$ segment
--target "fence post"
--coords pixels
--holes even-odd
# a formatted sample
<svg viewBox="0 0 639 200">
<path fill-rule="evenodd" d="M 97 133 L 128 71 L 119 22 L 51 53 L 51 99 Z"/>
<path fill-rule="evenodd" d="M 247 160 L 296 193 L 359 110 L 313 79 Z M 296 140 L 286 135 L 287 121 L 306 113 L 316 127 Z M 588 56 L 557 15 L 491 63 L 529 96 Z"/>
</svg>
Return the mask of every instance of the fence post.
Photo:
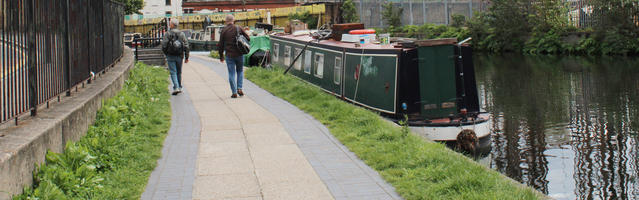
<svg viewBox="0 0 639 200">
<path fill-rule="evenodd" d="M 408 12 L 410 16 L 410 25 L 414 25 L 413 13 L 413 9 L 412 2 L 414 0 L 409 0 L 409 8 L 410 12 Z"/>
<path fill-rule="evenodd" d="M 449 25 L 450 14 L 449 13 L 448 0 L 444 0 L 445 14 L 446 19 L 445 21 L 446 25 Z"/>
<path fill-rule="evenodd" d="M 384 20 L 381 14 L 382 12 L 383 14 L 383 8 L 382 10 L 383 6 L 383 2 L 381 0 L 379 1 L 378 2 L 378 10 L 380 14 L 380 18 L 379 23 L 381 28 L 385 27 L 384 26 L 383 20 L 384 22 Z M 361 13 L 360 14 L 361 16 Z"/>
<path fill-rule="evenodd" d="M 87 51 L 89 52 L 88 59 L 88 65 L 89 73 L 93 73 L 91 58 L 93 55 L 91 46 L 92 38 L 92 32 L 90 24 L 90 17 L 92 2 L 93 1 L 89 0 L 87 1 L 86 12 L 86 18 L 87 36 Z M 91 84 L 92 80 L 93 77 L 89 76 L 89 78 L 87 82 L 89 84 Z"/>
<path fill-rule="evenodd" d="M 100 39 L 102 43 L 102 59 L 101 68 L 103 68 L 102 74 L 103 73 L 107 70 L 107 66 L 105 56 L 106 58 L 105 51 L 106 53 L 105 47 L 106 49 L 105 40 L 105 33 L 106 31 L 104 27 L 105 22 L 105 18 L 104 13 L 105 5 L 106 1 L 100 1 L 102 5 L 101 8 L 101 23 L 100 21 L 102 28 L 101 27 L 102 32 L 100 34 Z"/>
<path fill-rule="evenodd" d="M 422 0 L 423 18 L 423 24 L 426 24 L 427 22 L 426 6 L 426 4 L 425 0 Z"/>
<path fill-rule="evenodd" d="M 469 0 L 469 21 L 473 16 L 473 0 Z"/>
<path fill-rule="evenodd" d="M 71 42 L 70 38 L 69 17 L 70 7 L 69 0 L 66 0 L 65 3 L 64 19 L 65 23 L 65 38 L 66 40 L 64 49 L 65 51 L 65 66 L 66 82 L 65 80 L 66 85 L 67 93 L 66 91 L 66 96 L 71 96 L 71 81 L 70 60 L 70 42 Z"/>
<path fill-rule="evenodd" d="M 360 0 L 359 3 L 360 4 L 359 13 L 358 11 L 360 18 L 360 23 L 363 23 L 364 18 L 363 14 L 362 10 L 363 12 L 363 1 L 365 0 Z"/>
<path fill-rule="evenodd" d="M 27 73 L 28 73 L 29 95 L 29 106 L 31 110 L 31 116 L 37 116 L 37 107 L 38 103 L 37 94 L 37 68 L 35 60 L 36 56 L 36 50 L 35 43 L 36 39 L 35 30 L 36 23 L 34 21 L 35 0 L 27 0 L 27 14 L 27 21 L 30 22 L 28 26 L 28 57 L 27 64 L 28 68 Z"/>
</svg>

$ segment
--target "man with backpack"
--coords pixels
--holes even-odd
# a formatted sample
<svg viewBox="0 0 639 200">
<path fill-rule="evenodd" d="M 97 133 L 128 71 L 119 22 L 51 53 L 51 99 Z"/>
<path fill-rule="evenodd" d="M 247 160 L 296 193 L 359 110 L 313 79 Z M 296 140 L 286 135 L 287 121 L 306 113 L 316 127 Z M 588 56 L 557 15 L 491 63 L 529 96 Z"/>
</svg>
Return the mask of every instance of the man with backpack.
<svg viewBox="0 0 639 200">
<path fill-rule="evenodd" d="M 166 57 L 169 68 L 171 80 L 173 84 L 173 88 L 172 95 L 176 95 L 182 92 L 181 71 L 182 73 L 182 60 L 184 59 L 185 64 L 189 62 L 189 55 L 190 53 L 189 44 L 185 34 L 177 29 L 179 22 L 177 19 L 171 19 L 169 25 L 170 31 L 165 34 L 161 42 L 162 49 Z"/>
<path fill-rule="evenodd" d="M 243 70 L 244 54 L 249 53 L 246 48 L 247 44 L 250 39 L 248 35 L 239 27 L 234 24 L 234 15 L 227 15 L 225 19 L 226 26 L 222 30 L 220 40 L 218 44 L 218 50 L 221 62 L 227 61 L 228 74 L 229 78 L 229 82 L 232 92 L 231 98 L 237 98 L 238 94 L 242 97 L 244 94 L 242 90 L 243 80 L 244 75 Z M 226 52 L 226 55 L 223 53 Z"/>
</svg>

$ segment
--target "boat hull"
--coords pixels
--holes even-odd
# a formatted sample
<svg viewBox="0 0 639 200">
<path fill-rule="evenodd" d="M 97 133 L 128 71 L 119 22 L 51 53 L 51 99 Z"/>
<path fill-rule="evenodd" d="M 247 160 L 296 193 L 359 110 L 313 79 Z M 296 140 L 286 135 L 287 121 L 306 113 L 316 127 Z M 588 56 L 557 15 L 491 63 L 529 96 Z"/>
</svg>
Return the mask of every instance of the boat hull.
<svg viewBox="0 0 639 200">
<path fill-rule="evenodd" d="M 473 123 L 465 125 L 461 125 L 457 126 L 456 125 L 444 126 L 427 126 L 429 125 L 421 126 L 410 126 L 410 129 L 416 133 L 432 140 L 437 141 L 456 141 L 458 134 L 463 130 L 473 130 L 478 138 L 489 137 L 491 132 L 491 124 L 490 120 L 482 120 L 477 123 Z M 486 113 L 482 116 L 478 116 L 481 118 L 490 118 Z"/>
<path fill-rule="evenodd" d="M 191 52 L 192 51 L 208 51 L 217 50 L 217 46 L 218 42 L 216 41 L 209 41 L 193 40 L 189 40 L 189 44 Z"/>
</svg>

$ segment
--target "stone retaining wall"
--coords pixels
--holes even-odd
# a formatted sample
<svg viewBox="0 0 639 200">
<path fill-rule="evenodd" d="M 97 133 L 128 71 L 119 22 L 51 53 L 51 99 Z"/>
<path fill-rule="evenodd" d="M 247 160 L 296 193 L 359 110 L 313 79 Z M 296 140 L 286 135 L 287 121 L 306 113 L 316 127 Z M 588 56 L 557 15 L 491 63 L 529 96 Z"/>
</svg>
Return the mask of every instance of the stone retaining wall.
<svg viewBox="0 0 639 200">
<path fill-rule="evenodd" d="M 86 84 L 84 88 L 78 88 L 78 92 L 73 91 L 71 96 L 67 97 L 62 94 L 63 98 L 60 103 L 52 103 L 50 108 L 39 108 L 37 117 L 25 117 L 20 119 L 19 126 L 5 124 L 0 130 L 0 200 L 10 199 L 12 195 L 20 194 L 25 186 L 30 186 L 33 182 L 33 172 L 37 166 L 44 162 L 47 151 L 62 152 L 67 142 L 78 140 L 86 134 L 89 125 L 93 124 L 98 110 L 102 106 L 102 101 L 114 96 L 119 92 L 134 65 L 134 53 L 126 46 L 122 58 L 112 68 L 92 81 L 92 84 Z"/>
</svg>

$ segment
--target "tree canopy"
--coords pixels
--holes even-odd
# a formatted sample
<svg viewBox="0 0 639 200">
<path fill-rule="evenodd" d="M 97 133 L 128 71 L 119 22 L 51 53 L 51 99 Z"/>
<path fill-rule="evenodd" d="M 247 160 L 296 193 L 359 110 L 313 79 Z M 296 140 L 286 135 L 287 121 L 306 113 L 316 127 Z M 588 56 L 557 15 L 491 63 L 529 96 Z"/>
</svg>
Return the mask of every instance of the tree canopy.
<svg viewBox="0 0 639 200">
<path fill-rule="evenodd" d="M 394 7 L 393 2 L 389 2 L 383 5 L 382 17 L 385 22 L 390 26 L 395 27 L 399 27 L 402 25 L 401 20 L 403 9 L 402 7 Z"/>
<path fill-rule="evenodd" d="M 144 1 L 142 0 L 115 0 L 122 3 L 125 5 L 125 14 L 129 15 L 132 14 L 143 14 L 139 11 L 144 7 Z"/>
<path fill-rule="evenodd" d="M 345 0 L 341 7 L 342 13 L 343 22 L 346 23 L 352 23 L 357 22 L 359 21 L 359 17 L 355 5 L 352 0 Z"/>
</svg>

